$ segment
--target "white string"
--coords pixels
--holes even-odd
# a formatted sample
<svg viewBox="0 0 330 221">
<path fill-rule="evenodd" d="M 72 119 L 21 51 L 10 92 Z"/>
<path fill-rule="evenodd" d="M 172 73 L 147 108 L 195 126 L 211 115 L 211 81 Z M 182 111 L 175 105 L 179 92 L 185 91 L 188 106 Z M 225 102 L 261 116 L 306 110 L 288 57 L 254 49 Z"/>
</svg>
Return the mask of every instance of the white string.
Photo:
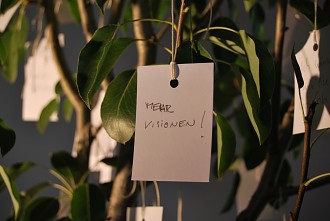
<svg viewBox="0 0 330 221">
<path fill-rule="evenodd" d="M 155 189 L 156 197 L 156 206 L 160 207 L 160 194 L 159 187 L 157 181 L 153 181 Z"/>
<path fill-rule="evenodd" d="M 144 221 L 145 219 L 145 209 L 146 205 L 145 198 L 146 182 L 144 181 L 140 181 L 141 192 L 142 204 L 142 220 Z"/>
<path fill-rule="evenodd" d="M 175 22 L 174 13 L 175 15 L 174 6 L 174 0 L 171 0 L 171 14 L 172 32 L 172 55 L 172 61 L 170 62 L 171 68 L 171 79 L 173 80 L 177 78 L 177 74 L 176 61 L 177 47 L 178 49 L 179 43 L 180 35 L 182 27 L 183 12 L 184 6 L 184 0 L 181 0 L 180 15 L 179 13 L 178 27 L 177 31 L 176 40 L 174 36 L 175 35 L 174 28 Z"/>
</svg>

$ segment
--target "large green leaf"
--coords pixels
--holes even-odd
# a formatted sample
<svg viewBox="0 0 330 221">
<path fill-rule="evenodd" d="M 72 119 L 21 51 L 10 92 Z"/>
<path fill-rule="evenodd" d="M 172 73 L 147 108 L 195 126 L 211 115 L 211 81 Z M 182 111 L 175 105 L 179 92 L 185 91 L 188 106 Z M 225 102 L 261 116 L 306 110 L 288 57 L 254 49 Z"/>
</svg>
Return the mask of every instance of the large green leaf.
<svg viewBox="0 0 330 221">
<path fill-rule="evenodd" d="M 240 71 L 242 75 L 241 82 L 241 90 L 244 104 L 251 123 L 258 137 L 260 145 L 267 139 L 270 131 L 270 104 L 268 100 L 260 109 L 260 101 L 259 96 L 257 92 L 256 86 L 252 77 L 252 74 L 240 67 Z"/>
<path fill-rule="evenodd" d="M 90 184 L 82 184 L 76 188 L 73 194 L 71 205 L 71 212 L 73 221 L 104 221 L 106 216 L 105 211 L 105 199 L 100 189 L 96 185 Z"/>
<path fill-rule="evenodd" d="M 258 95 L 260 98 L 260 86 L 259 67 L 259 59 L 256 52 L 256 47 L 254 41 L 244 30 L 240 30 L 239 33 L 240 36 L 243 43 L 246 56 L 249 64 L 249 68 L 252 75 L 257 89 Z"/>
<path fill-rule="evenodd" d="M 236 143 L 236 139 L 235 134 L 231 127 L 229 123 L 225 118 L 220 115 L 216 115 L 217 131 L 218 153 L 218 174 L 219 178 L 221 176 L 225 173 L 232 163 L 235 155 Z"/>
<path fill-rule="evenodd" d="M 273 58 L 269 51 L 263 42 L 259 40 L 252 36 L 250 36 L 254 42 L 255 44 L 256 53 L 258 57 L 259 61 L 259 69 L 260 91 L 260 101 L 261 109 L 263 105 L 267 105 L 273 94 L 275 83 L 275 69 L 274 65 Z"/>
<path fill-rule="evenodd" d="M 11 198 L 14 210 L 14 212 L 15 220 L 18 216 L 20 211 L 20 199 L 19 192 L 16 185 L 12 180 L 5 169 L 5 168 L 0 165 L 0 174 L 7 188 Z"/>
<path fill-rule="evenodd" d="M 23 219 L 25 221 L 52 221 L 56 216 L 59 209 L 59 203 L 57 199 L 56 198 L 48 197 L 40 197 L 32 202 L 27 208 Z"/>
<path fill-rule="evenodd" d="M 108 87 L 103 101 L 101 107 L 101 114 L 102 122 L 103 126 L 107 132 L 112 138 L 121 143 L 126 143 L 133 135 L 135 130 L 136 102 L 136 93 L 137 81 L 136 70 L 130 70 L 124 72 L 120 74 L 110 83 Z"/>
<path fill-rule="evenodd" d="M 17 4 L 20 0 L 3 0 L 1 1 L 0 2 L 1 3 L 0 10 L 0 14 L 3 14 L 12 7 Z"/>
<path fill-rule="evenodd" d="M 37 123 L 37 125 L 39 132 L 43 133 L 45 130 L 50 120 L 50 118 L 54 112 L 55 113 L 58 112 L 59 106 L 59 102 L 57 98 L 51 100 L 43 109 L 40 115 L 39 119 Z"/>
<path fill-rule="evenodd" d="M 8 126 L 5 122 L 5 121 L 0 118 L 0 143 L 1 155 L 3 156 L 5 155 L 11 150 L 15 143 L 16 137 L 15 131 Z"/>
<path fill-rule="evenodd" d="M 19 62 L 24 52 L 24 45 L 27 38 L 28 30 L 28 22 L 24 14 L 20 14 L 20 16 L 16 16 L 12 22 L 7 30 L 3 33 L 2 38 L 3 45 L 5 46 L 7 54 L 6 58 L 3 62 L 2 69 L 5 79 L 9 81 L 10 83 L 14 83 L 17 79 L 18 67 Z"/>
<path fill-rule="evenodd" d="M 86 45 L 82 50 L 79 56 L 77 82 L 79 93 L 81 97 L 90 109 L 92 101 L 94 95 L 99 88 L 101 83 L 110 72 L 118 59 L 122 53 L 134 40 L 131 38 L 115 38 L 119 28 L 119 26 L 115 25 L 109 25 L 97 30 L 93 37 Z"/>
</svg>

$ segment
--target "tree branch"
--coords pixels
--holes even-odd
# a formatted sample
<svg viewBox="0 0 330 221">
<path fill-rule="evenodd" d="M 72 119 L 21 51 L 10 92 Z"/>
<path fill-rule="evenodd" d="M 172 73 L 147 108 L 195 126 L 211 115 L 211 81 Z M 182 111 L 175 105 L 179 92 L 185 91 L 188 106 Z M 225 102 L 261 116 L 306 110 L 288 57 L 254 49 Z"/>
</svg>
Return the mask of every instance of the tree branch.
<svg viewBox="0 0 330 221">
<path fill-rule="evenodd" d="M 125 221 L 126 214 L 125 214 L 127 206 L 131 203 L 132 197 L 127 198 L 126 196 L 129 194 L 132 184 L 131 178 L 132 164 L 132 159 L 134 143 L 133 139 L 124 146 L 120 148 L 119 164 L 121 165 L 118 169 L 118 171 L 114 180 L 112 191 L 110 198 L 107 220 L 116 221 Z M 156 46 L 148 41 L 138 41 L 137 44 L 138 61 L 138 65 L 146 65 L 155 63 L 156 55 Z M 134 31 L 136 39 L 150 39 L 152 42 L 154 39 L 154 34 L 153 29 L 151 23 L 147 22 L 134 22 Z M 133 19 L 149 18 L 150 16 L 149 11 L 150 13 L 148 2 L 147 0 L 132 0 L 132 9 Z"/>
<path fill-rule="evenodd" d="M 123 7 L 125 4 L 125 0 L 112 0 L 111 8 L 111 12 L 109 20 L 109 24 L 114 24 L 118 23 L 122 14 Z"/>
<path fill-rule="evenodd" d="M 307 180 L 308 171 L 309 165 L 310 153 L 310 149 L 311 129 L 313 117 L 315 112 L 315 108 L 317 104 L 318 103 L 314 102 L 310 105 L 307 116 L 305 118 L 304 123 L 305 127 L 304 142 L 304 147 L 302 165 L 300 181 L 298 194 L 294 211 L 294 214 L 290 213 L 290 220 L 293 221 L 297 221 L 299 216 L 306 188 L 305 183 Z"/>
<path fill-rule="evenodd" d="M 91 39 L 93 35 L 97 28 L 96 22 L 94 16 L 92 3 L 89 2 L 91 1 L 81 0 L 77 0 L 79 11 L 81 19 L 81 23 L 84 34 L 87 42 Z"/>
<path fill-rule="evenodd" d="M 137 45 L 138 59 L 137 65 L 143 65 L 154 64 L 155 62 L 156 53 L 156 49 L 155 45 L 147 41 L 139 41 L 135 44 Z M 139 22 L 139 21 L 133 23 L 135 38 L 138 39 L 149 39 L 150 41 L 154 41 L 155 37 L 152 25 L 150 22 Z M 150 10 L 149 6 L 148 1 L 144 0 L 133 0 L 132 3 L 132 10 L 133 20 L 141 19 L 146 18 L 150 18 Z"/>
<path fill-rule="evenodd" d="M 280 197 L 297 195 L 300 187 L 300 185 L 298 186 L 293 186 L 285 188 L 279 188 L 272 190 L 269 191 L 269 199 L 275 199 Z M 305 191 L 309 191 L 314 190 L 320 187 L 330 184 L 330 177 L 324 177 L 326 178 L 316 180 L 306 187 Z"/>
<path fill-rule="evenodd" d="M 90 112 L 79 96 L 78 91 L 71 75 L 71 71 L 70 71 L 65 59 L 64 54 L 58 40 L 58 23 L 54 11 L 54 4 L 53 0 L 44 0 L 43 5 L 45 9 L 46 21 L 46 35 L 50 43 L 53 55 L 54 60 L 57 66 L 59 73 L 61 85 L 64 92 L 72 104 L 76 112 L 76 128 L 73 148 L 73 152 L 77 154 L 77 159 L 79 163 L 80 167 L 81 175 L 87 171 L 88 167 L 88 163 L 90 144 Z"/>
</svg>

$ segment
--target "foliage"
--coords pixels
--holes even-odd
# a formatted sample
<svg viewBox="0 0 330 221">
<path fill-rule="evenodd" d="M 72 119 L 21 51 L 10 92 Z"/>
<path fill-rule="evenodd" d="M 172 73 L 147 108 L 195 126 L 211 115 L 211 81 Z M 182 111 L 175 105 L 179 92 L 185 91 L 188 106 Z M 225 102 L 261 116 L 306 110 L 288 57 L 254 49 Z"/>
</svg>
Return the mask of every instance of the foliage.
<svg viewBox="0 0 330 221">
<path fill-rule="evenodd" d="M 228 1 L 229 17 L 214 15 L 205 1 L 190 0 L 185 3 L 183 24 L 182 38 L 177 49 L 176 63 L 198 63 L 214 61 L 216 68 L 214 75 L 214 105 L 215 125 L 213 133 L 216 134 L 217 147 L 216 156 L 218 160 L 215 175 L 222 177 L 228 172 L 235 171 L 233 187 L 229 195 L 229 199 L 222 211 L 227 211 L 232 207 L 240 180 L 240 174 L 236 171 L 235 162 L 237 158 L 243 159 L 247 169 L 253 169 L 266 159 L 272 127 L 271 102 L 276 85 L 274 60 L 266 45 L 264 21 L 266 17 L 263 3 L 258 0 L 249 0 L 242 3 L 251 21 L 252 35 L 239 28 L 234 21 L 237 15 L 237 4 L 233 1 Z M 147 47 L 156 47 L 172 53 L 159 39 L 154 33 L 152 39 L 136 39 L 128 30 L 134 25 L 149 24 L 151 28 L 160 32 L 166 29 L 169 23 L 166 18 L 171 1 L 147 1 L 151 17 L 147 18 L 142 17 L 133 21 L 131 7 L 135 2 L 128 2 L 118 14 L 123 14 L 122 23 L 106 25 L 92 32 L 85 19 L 93 14 L 83 14 L 77 0 L 66 1 L 75 20 L 87 30 L 94 33 L 79 54 L 76 76 L 63 74 L 61 82 L 55 86 L 56 96 L 42 110 L 37 126 L 40 132 L 44 132 L 50 120 L 51 114 L 59 112 L 61 103 L 64 118 L 69 122 L 74 112 L 80 113 L 80 107 L 93 109 L 96 96 L 102 87 L 107 90 L 102 102 L 100 114 L 102 119 L 102 125 L 111 138 L 122 144 L 130 145 L 134 136 L 137 86 L 136 67 L 129 67 L 120 73 L 116 73 L 115 65 L 127 48 L 134 43 L 146 43 Z M 18 191 L 14 180 L 34 166 L 34 163 L 24 162 L 8 168 L 0 167 L 0 173 L 3 181 L 0 186 L 0 190 L 7 186 L 14 208 L 13 220 L 53 220 L 59 210 L 60 198 L 44 197 L 37 196 L 44 188 L 52 187 L 60 190 L 67 198 L 71 207 L 69 214 L 59 220 L 77 220 L 81 221 L 102 220 L 106 218 L 106 200 L 113 185 L 95 185 L 87 182 L 86 160 L 81 160 L 81 156 L 89 152 L 90 146 L 98 131 L 88 128 L 88 133 L 92 134 L 85 149 L 74 158 L 70 153 L 60 151 L 52 154 L 50 160 L 53 167 L 48 170 L 59 182 L 41 182 L 25 191 Z M 52 1 L 14 1 L 2 0 L 0 7 L 2 15 L 18 2 L 22 2 L 4 32 L 0 34 L 0 67 L 5 79 L 12 84 L 17 80 L 18 65 L 24 54 L 24 47 L 28 34 L 28 21 L 25 15 L 27 4 L 36 4 L 41 8 L 53 7 Z M 0 118 L 0 148 L 3 156 L 11 150 L 15 141 L 15 132 Z M 284 188 L 291 185 L 291 168 L 285 159 L 278 169 L 278 178 L 274 184 L 275 188 Z M 291 0 L 291 5 L 312 21 L 314 16 L 313 5 L 309 0 Z M 96 6 L 103 17 L 112 7 L 107 0 L 97 0 L 91 5 L 84 5 L 93 11 Z M 129 160 L 122 157 L 114 157 L 101 160 L 106 165 L 120 167 Z M 319 6 L 317 21 L 319 29 L 329 23 L 329 15 Z M 291 57 L 300 89 L 304 84 L 293 49 Z M 299 145 L 302 137 L 292 137 L 288 152 Z M 236 141 L 239 137 L 243 139 L 242 148 L 236 148 Z M 275 207 L 279 206 L 278 199 L 267 201 Z M 215 1 L 214 9 L 218 9 L 221 5 L 220 1 Z M 90 128 L 90 116 L 88 116 L 86 125 Z M 329 175 L 316 176 L 313 181 Z M 75 80 L 76 88 L 69 89 Z M 53 48 L 53 52 L 59 56 L 60 52 Z M 82 104 L 78 102 L 76 98 L 83 100 Z M 174 10 L 179 11 L 179 3 Z M 55 21 L 50 21 L 55 28 Z M 57 61 L 63 67 L 63 62 Z M 48 20 L 52 17 L 47 15 Z M 233 122 L 237 123 L 235 128 Z"/>
</svg>

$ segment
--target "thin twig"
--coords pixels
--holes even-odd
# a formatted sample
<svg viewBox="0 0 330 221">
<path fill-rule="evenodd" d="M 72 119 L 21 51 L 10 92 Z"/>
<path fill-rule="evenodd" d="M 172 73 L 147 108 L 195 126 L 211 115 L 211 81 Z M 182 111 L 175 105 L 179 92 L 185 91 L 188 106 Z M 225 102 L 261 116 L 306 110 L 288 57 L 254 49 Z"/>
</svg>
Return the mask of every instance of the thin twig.
<svg viewBox="0 0 330 221">
<path fill-rule="evenodd" d="M 307 116 L 305 117 L 304 124 L 305 128 L 304 141 L 304 147 L 302 165 L 300 181 L 298 194 L 294 211 L 294 214 L 290 213 L 290 220 L 292 221 L 296 221 L 298 220 L 303 201 L 305 192 L 306 190 L 305 182 L 306 182 L 308 178 L 307 179 L 309 165 L 310 153 L 310 148 L 311 132 L 312 122 L 315 111 L 315 109 L 317 104 L 318 103 L 314 102 L 310 105 Z"/>
<path fill-rule="evenodd" d="M 97 28 L 96 22 L 94 17 L 92 3 L 89 2 L 91 1 L 82 0 L 78 0 L 77 3 L 78 3 L 78 7 L 80 14 L 82 28 L 87 42 L 91 39 L 93 35 Z"/>
</svg>

